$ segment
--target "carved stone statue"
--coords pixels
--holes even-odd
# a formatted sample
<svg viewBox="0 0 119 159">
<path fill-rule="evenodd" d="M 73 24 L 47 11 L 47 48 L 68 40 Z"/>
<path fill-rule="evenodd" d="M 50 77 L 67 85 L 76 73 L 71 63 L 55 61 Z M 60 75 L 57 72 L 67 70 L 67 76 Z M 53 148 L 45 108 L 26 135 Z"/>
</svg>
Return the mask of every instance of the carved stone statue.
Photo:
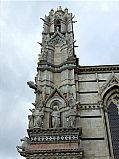
<svg viewBox="0 0 119 159">
<path fill-rule="evenodd" d="M 34 115 L 35 113 L 34 118 L 34 127 L 42 127 L 43 123 L 43 121 L 44 113 L 42 107 L 41 110 L 37 108 L 36 107 L 35 111 Z"/>
<path fill-rule="evenodd" d="M 41 93 L 38 97 L 38 94 L 35 101 L 35 103 L 31 103 L 36 107 L 34 108 L 39 108 L 39 109 L 43 107 L 43 101 Z"/>
<path fill-rule="evenodd" d="M 70 107 L 67 117 L 68 125 L 68 127 L 74 127 L 76 122 L 76 111 L 75 107 Z"/>
<path fill-rule="evenodd" d="M 76 102 L 76 100 L 74 98 L 72 93 L 69 94 L 69 99 L 68 103 L 69 105 L 69 109 L 67 117 L 68 127 L 74 127 L 76 122 L 76 108 L 79 103 L 80 102 Z"/>
<path fill-rule="evenodd" d="M 73 48 L 75 42 L 77 41 L 75 40 L 76 41 L 71 40 L 71 37 L 69 42 L 68 49 L 68 53 L 69 57 L 74 55 L 74 48 L 73 50 L 74 46 Z"/>
<path fill-rule="evenodd" d="M 31 128 L 35 127 L 34 126 L 34 120 L 33 115 L 28 115 L 29 123 L 28 127 Z"/>
<path fill-rule="evenodd" d="M 32 113 L 31 117 L 29 117 L 29 128 L 36 127 L 42 127 L 43 123 L 44 112 L 43 108 L 38 108 L 34 109 L 31 110 L 30 108 L 30 110 Z"/>
<path fill-rule="evenodd" d="M 74 98 L 73 94 L 71 92 L 69 95 L 69 100 L 68 101 L 69 107 L 74 107 L 76 104 L 76 100 Z"/>
<path fill-rule="evenodd" d="M 51 115 L 52 119 L 52 124 L 53 128 L 57 128 L 60 127 L 60 114 L 59 109 L 57 105 L 56 104 L 53 108 L 53 111 Z"/>
</svg>

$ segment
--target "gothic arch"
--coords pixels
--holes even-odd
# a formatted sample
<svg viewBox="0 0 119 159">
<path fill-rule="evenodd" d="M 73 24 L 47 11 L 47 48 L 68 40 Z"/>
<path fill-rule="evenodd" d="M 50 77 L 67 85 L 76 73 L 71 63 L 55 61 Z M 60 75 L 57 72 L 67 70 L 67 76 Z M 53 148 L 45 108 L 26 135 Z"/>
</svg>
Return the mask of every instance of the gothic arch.
<svg viewBox="0 0 119 159">
<path fill-rule="evenodd" d="M 118 87 L 119 85 L 119 79 L 115 73 L 113 71 L 112 73 L 104 84 L 101 86 L 100 91 L 101 96 L 103 99 L 105 95 L 106 96 L 107 93 L 115 87 Z"/>
<path fill-rule="evenodd" d="M 57 31 L 50 39 L 48 43 L 50 46 L 55 46 L 57 43 L 61 45 L 62 46 L 64 44 L 66 44 L 66 40 L 64 36 L 57 30 Z"/>
<path fill-rule="evenodd" d="M 103 96 L 103 105 L 107 107 L 109 106 L 107 105 L 109 105 L 111 101 L 115 103 L 116 104 L 118 104 L 114 102 L 116 102 L 116 98 L 118 97 L 119 93 L 119 85 L 114 85 L 108 89 Z"/>
<path fill-rule="evenodd" d="M 105 93 L 103 95 L 103 106 L 106 108 L 105 117 L 107 128 L 107 133 L 109 142 L 110 154 L 113 157 L 117 159 L 119 159 L 119 85 L 114 83 L 114 84 L 107 88 L 106 89 Z"/>
<path fill-rule="evenodd" d="M 52 128 L 63 127 L 63 120 L 64 120 L 63 116 L 65 115 L 63 115 L 65 108 L 66 110 L 66 102 L 62 97 L 58 96 L 55 96 L 55 94 L 52 98 L 48 99 L 46 104 L 46 108 L 50 108 L 48 109 L 49 111 L 48 110 L 49 116 L 49 128 Z M 54 117 L 54 121 L 53 119 Z"/>
<path fill-rule="evenodd" d="M 61 109 L 64 107 L 66 107 L 66 103 L 65 103 L 64 99 L 58 96 L 55 96 L 53 97 L 47 101 L 46 106 L 46 107 L 50 107 L 50 109 L 52 109 L 54 105 L 58 105 L 60 110 Z"/>
</svg>

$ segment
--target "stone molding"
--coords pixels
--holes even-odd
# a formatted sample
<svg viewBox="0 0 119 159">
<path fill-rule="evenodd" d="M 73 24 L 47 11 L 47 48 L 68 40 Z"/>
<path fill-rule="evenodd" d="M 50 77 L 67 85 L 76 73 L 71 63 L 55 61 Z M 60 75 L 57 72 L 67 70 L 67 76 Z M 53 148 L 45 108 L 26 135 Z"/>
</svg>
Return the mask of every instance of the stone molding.
<svg viewBox="0 0 119 159">
<path fill-rule="evenodd" d="M 82 73 L 93 73 L 98 72 L 102 73 L 105 72 L 103 73 L 109 72 L 109 73 L 113 71 L 115 72 L 119 72 L 119 65 L 112 65 L 106 66 L 108 65 L 103 66 L 105 65 L 95 66 L 78 66 L 77 68 L 76 63 L 77 63 L 76 60 L 72 60 L 74 61 L 68 61 L 70 62 L 67 61 L 59 65 L 54 65 L 46 62 L 46 61 L 38 63 L 38 65 L 37 70 L 41 70 L 42 71 L 47 70 L 51 71 L 55 73 L 55 72 L 59 72 L 59 73 L 63 71 L 63 70 L 70 69 L 75 69 L 75 73 L 81 74 Z M 68 63 L 73 64 L 71 65 L 73 66 L 65 66 L 66 64 L 70 64 Z M 45 68 L 44 66 L 45 64 Z M 74 67 L 73 65 L 74 64 Z M 66 67 L 63 67 L 64 66 Z"/>
<path fill-rule="evenodd" d="M 28 129 L 29 141 L 28 145 L 29 145 L 28 149 L 22 149 L 20 152 L 21 155 L 28 158 L 29 159 L 30 155 L 32 158 L 36 153 L 38 158 L 39 157 L 44 156 L 44 159 L 47 159 L 48 157 L 52 158 L 52 154 L 58 159 L 62 156 L 64 158 L 66 155 L 66 159 L 69 159 L 70 155 L 71 157 L 73 153 L 74 155 L 75 153 L 75 157 L 82 157 L 83 153 L 82 149 L 80 147 L 80 137 L 82 133 L 82 129 L 80 128 L 58 128 L 54 129 L 52 128 L 48 129 L 38 128 L 34 128 L 32 129 Z M 41 141 L 38 139 L 41 138 Z M 48 155 L 45 155 L 46 154 Z"/>
<path fill-rule="evenodd" d="M 26 157 L 28 157 L 25 159 L 40 159 L 38 158 L 43 159 L 82 159 L 83 155 L 83 150 L 72 150 L 74 151 L 70 150 L 65 152 L 63 152 L 60 150 L 61 151 L 53 152 L 48 151 L 50 152 L 44 152 L 40 153 L 34 152 L 34 154 L 32 154 L 29 152 L 28 152 Z"/>
<path fill-rule="evenodd" d="M 49 142 L 55 142 L 53 141 L 57 142 L 58 140 L 58 144 L 61 140 L 61 142 L 64 141 L 62 142 L 67 141 L 67 142 L 70 141 L 71 142 L 75 140 L 78 141 L 79 140 L 79 136 L 74 134 L 70 135 L 45 135 L 47 136 L 43 135 L 39 137 L 40 136 L 37 137 L 36 135 L 31 137 L 31 142 L 33 142 L 38 143 L 36 142 L 41 143 L 46 142 L 44 143 Z"/>
<path fill-rule="evenodd" d="M 81 128 L 77 127 L 79 128 L 76 127 L 74 128 L 70 127 L 72 128 L 55 128 L 57 129 L 51 128 L 47 129 L 43 128 L 39 128 L 27 129 L 29 135 L 33 133 L 38 134 L 54 134 L 52 133 L 58 134 L 62 134 L 62 133 L 66 134 L 70 133 L 68 134 L 73 133 L 80 133 L 81 134 L 82 133 Z"/>
<path fill-rule="evenodd" d="M 101 65 L 97 66 L 79 66 L 75 68 L 75 73 L 81 74 L 82 73 L 92 73 L 99 72 L 103 73 L 104 71 L 104 73 L 109 72 L 116 71 L 114 72 L 119 72 L 119 65 Z"/>
<path fill-rule="evenodd" d="M 97 110 L 101 109 L 101 106 L 97 103 L 93 103 L 95 104 L 80 104 L 78 107 L 79 111 L 80 109 L 83 110 Z"/>
<path fill-rule="evenodd" d="M 115 86 L 119 87 L 119 78 L 113 73 L 112 73 L 107 80 L 102 86 L 100 89 L 100 93 L 102 97 L 103 99 L 104 97 L 104 96 L 109 89 L 114 87 Z"/>
<path fill-rule="evenodd" d="M 80 141 L 80 137 L 82 133 L 82 129 L 80 128 L 58 128 L 56 129 L 52 128 L 48 129 L 38 128 L 33 128 L 35 129 L 30 129 L 26 130 L 28 131 L 29 139 L 30 137 L 30 141 L 31 145 L 33 143 L 55 143 L 59 142 L 57 143 L 68 142 L 66 143 L 71 142 L 78 142 Z"/>
<path fill-rule="evenodd" d="M 65 70 L 69 69 L 70 70 L 75 68 L 76 67 L 75 64 L 73 65 L 74 64 L 70 65 L 65 65 L 67 64 L 63 65 L 62 67 L 51 67 L 53 66 L 50 67 L 46 65 L 41 65 L 37 67 L 37 72 L 38 70 L 42 71 L 49 70 L 47 71 L 52 71 L 54 73 L 60 73 Z"/>
</svg>

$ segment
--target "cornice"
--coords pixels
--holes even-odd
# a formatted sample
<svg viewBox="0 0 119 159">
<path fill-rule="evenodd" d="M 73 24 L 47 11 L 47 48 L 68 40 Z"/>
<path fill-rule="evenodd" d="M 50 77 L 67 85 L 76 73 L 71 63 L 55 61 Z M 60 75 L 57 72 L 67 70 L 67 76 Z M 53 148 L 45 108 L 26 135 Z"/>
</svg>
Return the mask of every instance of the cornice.
<svg viewBox="0 0 119 159">
<path fill-rule="evenodd" d="M 83 153 L 84 153 L 82 148 L 78 149 L 72 149 L 66 150 L 68 149 L 60 150 L 62 149 L 51 151 L 53 150 L 46 150 L 48 151 L 44 150 L 40 151 L 38 150 L 30 151 L 32 150 L 20 152 L 21 156 L 27 157 L 31 158 L 29 157 L 35 157 L 33 158 L 39 159 L 39 157 L 42 159 L 47 159 L 45 158 L 50 159 L 54 159 L 54 156 L 58 159 L 64 158 L 64 155 L 66 159 L 70 159 L 75 156 L 76 159 L 82 159 L 83 155 Z"/>
<path fill-rule="evenodd" d="M 62 64 L 56 65 L 55 65 L 52 63 L 50 63 L 44 60 L 40 60 L 40 62 L 38 62 L 38 66 L 45 65 L 49 66 L 50 67 L 54 67 L 58 68 L 64 66 L 62 65 L 71 64 L 76 64 L 78 59 L 75 57 L 69 57 L 66 61 L 61 63 Z"/>
<path fill-rule="evenodd" d="M 42 61 L 38 63 L 37 72 L 39 70 L 43 71 L 48 70 L 54 72 L 59 72 L 59 73 L 63 71 L 63 70 L 70 69 L 74 69 L 76 66 L 76 58 L 73 59 L 68 61 L 68 60 L 64 62 L 59 65 L 55 65 L 51 63 L 49 63 L 46 61 Z"/>
<path fill-rule="evenodd" d="M 106 73 L 110 72 L 108 73 L 113 72 L 119 72 L 119 65 L 100 65 L 96 66 L 81 66 L 75 67 L 75 73 L 81 74 L 86 73 L 93 73 L 98 72 L 103 73 L 108 72 Z"/>
<path fill-rule="evenodd" d="M 57 134 L 61 133 L 65 133 L 74 132 L 78 132 L 79 133 L 80 132 L 81 134 L 81 128 L 79 128 L 73 127 L 75 128 L 72 127 L 70 128 L 55 128 L 57 129 L 52 128 L 44 129 L 46 128 L 41 128 L 27 129 L 27 130 L 29 134 L 32 133 L 47 133 L 45 134 L 56 133 L 56 134 L 59 133 Z"/>
<path fill-rule="evenodd" d="M 55 65 L 47 62 L 46 61 L 40 62 L 38 64 L 37 70 L 43 70 L 41 71 L 48 70 L 55 72 L 61 72 L 62 70 L 69 69 L 73 69 L 74 67 L 75 72 L 75 73 L 79 74 L 92 73 L 97 73 L 95 72 L 104 73 L 119 72 L 119 65 L 106 65 L 90 66 L 76 66 L 77 64 L 76 59 L 71 60 L 67 61 L 66 61 L 59 65 Z M 73 65 L 71 66 L 67 64 L 69 64 L 74 64 L 74 66 Z M 63 67 L 64 66 L 66 67 Z"/>
</svg>

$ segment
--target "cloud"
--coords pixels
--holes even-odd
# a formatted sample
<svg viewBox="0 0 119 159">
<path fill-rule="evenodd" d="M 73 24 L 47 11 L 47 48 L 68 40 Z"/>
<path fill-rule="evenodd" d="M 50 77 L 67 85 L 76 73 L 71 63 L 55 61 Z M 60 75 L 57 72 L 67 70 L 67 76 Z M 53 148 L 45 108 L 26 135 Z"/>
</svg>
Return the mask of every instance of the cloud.
<svg viewBox="0 0 119 159">
<path fill-rule="evenodd" d="M 105 2 L 102 2 L 101 7 L 102 11 L 107 12 L 111 11 L 110 10 L 109 4 Z"/>
</svg>

